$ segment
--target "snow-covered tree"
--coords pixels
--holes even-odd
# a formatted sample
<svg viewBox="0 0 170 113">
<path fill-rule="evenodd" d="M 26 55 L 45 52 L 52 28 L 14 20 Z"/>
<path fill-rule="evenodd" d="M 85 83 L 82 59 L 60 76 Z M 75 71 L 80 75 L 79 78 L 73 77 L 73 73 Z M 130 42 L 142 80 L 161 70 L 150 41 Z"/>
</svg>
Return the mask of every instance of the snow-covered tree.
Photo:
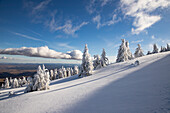
<svg viewBox="0 0 170 113">
<path fill-rule="evenodd" d="M 4 88 L 4 84 L 2 82 L 1 88 Z"/>
<path fill-rule="evenodd" d="M 22 86 L 22 82 L 21 78 L 18 78 L 18 83 L 20 88 Z"/>
<path fill-rule="evenodd" d="M 54 79 L 54 75 L 53 70 L 50 70 L 50 80 L 53 80 Z"/>
<path fill-rule="evenodd" d="M 49 72 L 47 69 L 46 70 L 44 65 L 42 70 L 41 67 L 42 66 L 38 66 L 37 72 L 34 76 L 33 81 L 33 83 L 30 77 L 29 79 L 30 79 L 29 83 L 30 82 L 28 86 L 27 84 L 27 89 L 26 87 L 25 92 L 34 91 L 45 90 L 49 89 L 49 85 L 50 79 Z"/>
<path fill-rule="evenodd" d="M 129 60 L 133 59 L 133 56 L 130 50 L 129 46 L 129 42 L 127 41 L 126 40 L 126 45 L 128 57 Z"/>
<path fill-rule="evenodd" d="M 19 86 L 17 78 L 15 78 L 13 79 L 12 88 L 18 88 Z"/>
<path fill-rule="evenodd" d="M 136 48 L 136 50 L 134 54 L 135 58 L 144 56 L 143 51 L 141 48 L 141 46 L 142 45 L 138 44 L 138 48 Z"/>
<path fill-rule="evenodd" d="M 122 43 L 119 48 L 117 57 L 116 62 L 123 62 L 128 60 L 128 55 L 127 48 L 125 42 L 126 44 L 125 39 L 122 39 Z"/>
<path fill-rule="evenodd" d="M 74 73 L 74 72 L 72 68 L 70 68 L 71 77 L 73 75 Z"/>
<path fill-rule="evenodd" d="M 153 52 L 151 53 L 158 53 L 158 48 L 156 44 L 154 44 L 153 47 Z"/>
<path fill-rule="evenodd" d="M 58 78 L 58 74 L 57 69 L 58 68 L 54 69 L 54 79 L 57 79 Z"/>
<path fill-rule="evenodd" d="M 79 74 L 79 69 L 77 65 L 75 65 L 74 68 L 73 73 L 74 71 L 73 75 L 75 75 Z"/>
<path fill-rule="evenodd" d="M 27 81 L 25 77 L 23 76 L 22 82 L 22 86 L 27 84 Z"/>
<path fill-rule="evenodd" d="M 170 51 L 170 47 L 168 43 L 167 46 L 166 51 Z"/>
<path fill-rule="evenodd" d="M 63 74 L 63 69 L 61 67 L 58 71 L 58 76 L 59 78 L 63 78 L 64 77 Z"/>
<path fill-rule="evenodd" d="M 101 63 L 102 67 L 104 67 L 109 64 L 109 61 L 107 57 L 106 58 L 106 53 L 104 47 L 101 55 Z"/>
<path fill-rule="evenodd" d="M 67 74 L 67 77 L 70 77 L 71 75 L 70 69 L 69 66 L 66 70 Z"/>
<path fill-rule="evenodd" d="M 160 52 L 165 52 L 166 50 L 166 48 L 161 46 L 161 48 Z"/>
<path fill-rule="evenodd" d="M 9 81 L 7 77 L 5 80 L 5 88 L 9 88 Z"/>
<path fill-rule="evenodd" d="M 83 55 L 81 67 L 81 71 L 80 76 L 83 75 L 84 76 L 88 76 L 92 74 L 93 67 L 93 63 L 92 63 L 90 54 L 89 54 L 87 45 L 86 43 Z"/>
<path fill-rule="evenodd" d="M 101 60 L 99 55 L 94 55 L 93 65 L 94 69 L 98 69 L 102 67 Z"/>
<path fill-rule="evenodd" d="M 24 92 L 26 93 L 29 92 L 33 91 L 33 78 L 32 77 L 28 77 L 27 80 L 27 86 Z"/>
<path fill-rule="evenodd" d="M 67 77 L 67 73 L 65 68 L 62 66 L 63 77 Z"/>
<path fill-rule="evenodd" d="M 10 77 L 9 82 L 9 86 L 12 86 L 13 81 L 12 77 Z"/>
</svg>

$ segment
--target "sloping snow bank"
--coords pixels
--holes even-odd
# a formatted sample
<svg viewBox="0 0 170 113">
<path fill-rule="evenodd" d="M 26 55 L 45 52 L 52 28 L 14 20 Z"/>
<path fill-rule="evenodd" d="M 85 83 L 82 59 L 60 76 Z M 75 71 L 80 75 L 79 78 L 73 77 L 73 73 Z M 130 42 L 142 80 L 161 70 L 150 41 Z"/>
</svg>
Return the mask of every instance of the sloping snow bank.
<svg viewBox="0 0 170 113">
<path fill-rule="evenodd" d="M 14 89 L 0 90 L 0 108 L 2 113 L 47 113 L 45 112 L 54 113 L 126 113 L 144 113 L 161 112 L 165 113 L 170 112 L 170 94 L 170 52 L 166 52 L 145 56 L 137 59 L 140 63 L 140 65 L 135 67 L 131 65 L 136 59 L 129 61 L 125 62 L 112 64 L 105 68 L 94 71 L 93 75 L 86 77 L 82 78 L 78 78 L 78 76 L 73 76 L 69 78 L 52 81 L 50 86 L 50 90 L 33 92 L 25 94 L 23 92 L 23 88 Z M 16 95 L 7 98 L 7 93 L 12 90 L 16 91 Z"/>
</svg>

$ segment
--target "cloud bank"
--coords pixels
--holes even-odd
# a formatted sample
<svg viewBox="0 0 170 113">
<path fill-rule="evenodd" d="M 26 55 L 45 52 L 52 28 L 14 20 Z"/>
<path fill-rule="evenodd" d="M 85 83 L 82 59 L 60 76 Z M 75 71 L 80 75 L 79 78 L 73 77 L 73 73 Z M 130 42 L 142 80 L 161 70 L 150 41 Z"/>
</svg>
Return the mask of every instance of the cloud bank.
<svg viewBox="0 0 170 113">
<path fill-rule="evenodd" d="M 29 47 L 13 48 L 1 49 L 0 52 L 0 54 L 18 55 L 30 56 L 31 57 L 40 57 L 47 58 L 62 59 L 73 59 L 78 60 L 82 59 L 82 52 L 80 50 L 76 50 L 70 51 L 66 53 L 58 52 L 54 50 L 49 49 L 47 46 L 41 46 L 43 47 L 39 47 L 35 48 L 33 47 Z"/>
<path fill-rule="evenodd" d="M 121 0 L 121 8 L 123 12 L 125 15 L 133 17 L 134 19 L 133 26 L 136 28 L 132 28 L 132 33 L 134 34 L 138 34 L 144 30 L 150 27 L 157 22 L 162 19 L 161 15 L 155 14 L 156 15 L 151 14 L 156 10 L 160 8 L 161 9 L 168 8 L 166 7 L 170 6 L 170 1 L 168 0 Z"/>
</svg>

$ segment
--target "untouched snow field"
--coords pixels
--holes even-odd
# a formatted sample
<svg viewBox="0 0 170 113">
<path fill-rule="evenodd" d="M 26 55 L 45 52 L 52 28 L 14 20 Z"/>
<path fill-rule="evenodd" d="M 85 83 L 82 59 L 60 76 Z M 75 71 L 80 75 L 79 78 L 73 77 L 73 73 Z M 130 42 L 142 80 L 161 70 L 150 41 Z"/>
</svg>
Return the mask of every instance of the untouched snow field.
<svg viewBox="0 0 170 113">
<path fill-rule="evenodd" d="M 120 63 L 115 63 L 108 66 L 104 68 L 94 71 L 93 75 L 88 77 L 80 78 L 73 76 L 68 78 L 51 81 L 50 90 L 45 91 L 41 91 L 26 93 L 23 92 L 25 87 L 13 89 L 0 90 L 0 113 L 170 113 L 170 52 L 163 52 L 165 53 L 160 53 L 146 56 L 132 60 L 126 62 Z M 139 59 L 140 65 L 136 66 L 130 65 Z M 14 91 L 16 94 L 13 96 L 8 96 L 8 91 Z"/>
</svg>

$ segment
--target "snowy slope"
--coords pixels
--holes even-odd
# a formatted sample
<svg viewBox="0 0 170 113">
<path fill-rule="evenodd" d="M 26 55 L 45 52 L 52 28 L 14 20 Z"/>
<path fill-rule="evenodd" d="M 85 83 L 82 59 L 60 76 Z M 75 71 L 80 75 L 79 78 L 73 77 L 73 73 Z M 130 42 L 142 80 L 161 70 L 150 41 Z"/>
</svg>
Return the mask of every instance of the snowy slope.
<svg viewBox="0 0 170 113">
<path fill-rule="evenodd" d="M 100 69 L 94 72 L 92 76 L 81 78 L 76 77 L 78 76 L 73 76 L 69 78 L 52 81 L 50 86 L 50 90 L 33 92 L 24 94 L 23 92 L 24 88 L 8 89 L 4 90 L 0 90 L 0 112 L 3 113 L 169 113 L 170 111 L 170 52 L 165 52 L 152 55 L 145 56 L 137 59 L 140 61 L 140 65 L 135 67 L 131 65 L 136 59 L 122 63 L 118 63 L 112 64 L 105 68 Z M 7 93 L 12 90 L 16 92 L 15 96 L 8 97 Z"/>
</svg>

